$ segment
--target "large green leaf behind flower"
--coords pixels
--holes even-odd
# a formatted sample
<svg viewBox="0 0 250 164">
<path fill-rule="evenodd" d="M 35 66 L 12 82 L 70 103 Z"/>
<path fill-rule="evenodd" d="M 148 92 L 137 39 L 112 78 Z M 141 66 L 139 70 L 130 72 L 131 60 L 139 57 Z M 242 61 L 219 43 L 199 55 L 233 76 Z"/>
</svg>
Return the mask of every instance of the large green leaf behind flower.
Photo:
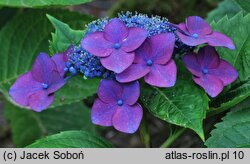
<svg viewBox="0 0 250 164">
<path fill-rule="evenodd" d="M 66 131 L 61 133 L 49 136 L 43 139 L 41 139 L 32 144 L 27 147 L 29 148 L 112 148 L 113 146 L 107 141 L 99 137 L 89 133 L 82 131 Z"/>
<path fill-rule="evenodd" d="M 203 120 L 206 115 L 206 111 L 208 108 L 208 98 L 204 91 L 199 88 L 199 86 L 195 85 L 191 79 L 191 74 L 187 72 L 182 64 L 178 61 L 178 68 L 180 68 L 178 74 L 178 79 L 174 87 L 168 88 L 162 88 L 152 87 L 146 84 L 143 85 L 141 91 L 141 100 L 145 108 L 149 110 L 150 113 L 159 118 L 170 123 L 194 130 L 198 134 L 202 140 L 204 140 L 203 125 Z"/>
<path fill-rule="evenodd" d="M 212 102 L 211 105 L 216 110 L 224 110 L 229 108 L 233 106 L 242 101 L 250 95 L 250 29 L 250 14 L 244 16 L 242 11 L 230 19 L 226 16 L 216 23 L 214 21 L 212 24 L 214 30 L 219 31 L 229 36 L 234 42 L 236 46 L 236 50 L 230 50 L 221 47 L 217 49 L 220 56 L 231 63 L 235 67 L 238 72 L 239 76 L 237 81 L 231 85 L 230 89 L 227 90 Z"/>
<path fill-rule="evenodd" d="M 34 7 L 38 7 L 55 6 L 59 6 L 76 5 L 86 3 L 92 1 L 90 0 L 0 0 L 0 6 L 20 7 L 27 7 L 29 8 Z"/>
<path fill-rule="evenodd" d="M 222 122 L 219 123 L 215 125 L 216 129 L 214 129 L 211 133 L 211 137 L 207 140 L 205 144 L 209 147 L 212 148 L 250 148 L 250 110 L 249 106 L 244 108 L 238 109 L 236 109 L 230 112 L 223 118 L 222 117 Z"/>
<path fill-rule="evenodd" d="M 234 1 L 236 0 L 223 0 L 223 1 L 219 3 L 218 7 L 213 10 L 207 14 L 207 18 L 206 20 L 210 22 L 215 21 L 217 22 L 218 21 L 226 15 L 230 18 L 237 14 L 237 13 L 241 11 L 240 5 L 239 7 L 236 2 Z"/>
<path fill-rule="evenodd" d="M 91 122 L 90 117 L 90 110 L 85 106 L 81 103 L 74 103 L 70 105 L 65 105 L 62 107 L 57 107 L 52 109 L 48 109 L 40 113 L 37 113 L 33 111 L 17 107 L 7 102 L 6 103 L 4 109 L 5 116 L 8 120 L 10 122 L 12 134 L 12 138 L 14 143 L 17 147 L 23 147 L 28 145 L 32 143 L 36 140 L 48 135 L 54 134 L 62 131 L 71 130 L 83 130 L 91 132 L 95 132 L 95 129 Z"/>
<path fill-rule="evenodd" d="M 247 12 L 250 12 L 250 0 L 235 0 L 241 8 Z"/>
</svg>

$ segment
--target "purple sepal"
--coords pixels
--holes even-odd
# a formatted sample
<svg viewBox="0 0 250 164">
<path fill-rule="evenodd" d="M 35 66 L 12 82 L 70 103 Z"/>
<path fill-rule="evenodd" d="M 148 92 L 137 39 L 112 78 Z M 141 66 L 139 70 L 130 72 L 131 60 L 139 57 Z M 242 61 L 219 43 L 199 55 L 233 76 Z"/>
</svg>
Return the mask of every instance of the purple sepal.
<svg viewBox="0 0 250 164">
<path fill-rule="evenodd" d="M 106 25 L 103 32 L 95 32 L 85 37 L 81 42 L 81 46 L 89 52 L 94 55 L 99 57 L 102 64 L 105 68 L 112 71 L 116 73 L 120 73 L 130 66 L 134 59 L 134 51 L 144 42 L 148 35 L 147 31 L 141 28 L 127 28 L 123 22 L 119 18 L 114 18 Z"/>
<path fill-rule="evenodd" d="M 174 60 L 171 59 L 174 47 L 175 41 L 175 36 L 171 33 L 163 33 L 165 34 L 160 34 L 153 36 L 145 41 L 141 47 L 136 50 L 135 55 L 135 59 L 132 65 L 122 72 L 116 75 L 116 79 L 120 82 L 130 82 L 138 79 L 144 77 L 145 81 L 149 84 L 154 86 L 163 87 L 171 87 L 175 84 L 176 80 L 177 69 Z"/>
<path fill-rule="evenodd" d="M 186 23 L 182 23 L 178 25 L 179 31 L 178 29 L 177 34 L 182 42 L 190 46 L 196 46 L 201 44 L 205 44 L 205 43 L 211 46 L 220 46 L 228 48 L 233 50 L 235 47 L 232 40 L 227 36 L 226 35 L 219 32 L 214 32 L 209 24 L 199 16 L 191 16 L 186 19 Z"/>
<path fill-rule="evenodd" d="M 36 59 L 34 64 L 32 70 L 19 77 L 16 81 L 11 87 L 9 91 L 9 93 L 13 100 L 18 104 L 22 106 L 29 107 L 33 110 L 39 112 L 43 111 L 45 109 L 52 103 L 54 99 L 54 95 L 53 94 L 65 84 L 65 81 L 57 69 L 57 65 L 55 63 L 48 55 L 44 53 L 40 53 Z"/>
<path fill-rule="evenodd" d="M 183 58 L 183 60 L 188 70 L 194 75 L 193 78 L 195 82 L 196 83 L 202 87 L 211 97 L 216 97 L 223 89 L 223 87 L 231 83 L 237 79 L 238 75 L 238 74 L 234 67 L 226 61 L 222 59 L 219 58 L 219 56 L 214 47 L 208 46 L 204 46 L 206 47 L 202 47 L 199 51 L 198 54 L 194 53 L 190 53 L 185 55 Z"/>
<path fill-rule="evenodd" d="M 52 56 L 52 58 L 51 58 L 55 63 L 57 67 L 57 71 L 60 73 L 61 77 L 65 77 L 64 76 L 66 72 L 65 73 L 64 69 L 66 65 L 67 60 L 68 62 L 68 55 L 73 53 L 74 47 L 73 45 L 69 47 L 66 51 L 62 53 L 58 53 Z"/>
<path fill-rule="evenodd" d="M 140 124 L 143 115 L 143 111 L 141 107 L 137 102 L 138 98 L 139 98 L 140 90 L 138 81 L 130 83 L 122 84 L 112 80 L 102 80 L 99 87 L 98 92 L 99 97 L 94 103 L 91 114 L 92 122 L 95 124 L 103 126 L 114 126 L 114 128 L 122 132 L 128 133 L 132 133 L 136 132 Z"/>
</svg>

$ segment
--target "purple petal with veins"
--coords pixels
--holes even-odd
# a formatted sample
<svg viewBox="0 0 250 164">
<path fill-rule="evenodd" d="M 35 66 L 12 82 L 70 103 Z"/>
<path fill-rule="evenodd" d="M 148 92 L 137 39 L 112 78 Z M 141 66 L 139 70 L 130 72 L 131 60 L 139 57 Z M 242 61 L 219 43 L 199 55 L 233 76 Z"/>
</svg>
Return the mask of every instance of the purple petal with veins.
<svg viewBox="0 0 250 164">
<path fill-rule="evenodd" d="M 148 32 L 145 30 L 141 28 L 129 28 L 129 32 L 127 38 L 124 39 L 121 44 L 121 49 L 125 51 L 126 52 L 131 52 L 135 50 L 140 46 L 141 46 L 143 42 L 144 42 L 148 35 Z"/>
<path fill-rule="evenodd" d="M 220 63 L 220 59 L 219 56 L 214 47 L 208 46 L 204 46 L 206 47 L 201 48 L 198 53 L 199 55 L 196 56 L 198 61 L 199 62 L 202 69 L 205 68 L 209 69 L 216 68 L 218 67 Z"/>
<path fill-rule="evenodd" d="M 132 64 L 131 66 L 121 73 L 116 75 L 116 79 L 120 82 L 124 83 L 125 82 L 131 82 L 135 80 L 140 79 L 142 77 L 143 77 L 150 72 L 150 68 L 145 64 Z"/>
<path fill-rule="evenodd" d="M 68 55 L 72 53 L 73 53 L 73 48 L 75 47 L 71 46 L 66 50 L 66 51 L 62 53 L 58 53 L 52 56 L 52 58 L 51 58 L 55 63 L 57 67 L 57 71 L 59 72 L 62 77 L 64 77 L 65 74 L 65 70 L 64 72 L 65 65 L 68 60 Z"/>
<path fill-rule="evenodd" d="M 203 88 L 206 92 L 207 93 L 212 97 L 216 97 L 220 92 L 222 92 L 224 86 L 222 81 L 219 79 L 215 77 L 208 75 L 207 76 L 197 77 L 193 77 L 194 81 Z"/>
<path fill-rule="evenodd" d="M 140 88 L 139 83 L 138 81 L 134 81 L 136 82 L 128 83 L 124 84 L 123 88 L 123 92 L 122 97 L 121 99 L 125 101 L 123 102 L 128 105 L 134 105 L 137 101 L 139 97 L 140 93 Z"/>
<path fill-rule="evenodd" d="M 237 79 L 238 75 L 238 74 L 234 67 L 226 61 L 225 60 L 221 60 L 219 65 L 218 67 L 214 69 L 210 69 L 209 71 L 211 76 L 218 78 L 223 82 L 224 86 L 225 86 L 231 83 Z"/>
<path fill-rule="evenodd" d="M 141 106 L 138 104 L 136 104 L 132 106 L 124 105 L 120 107 L 118 107 L 112 119 L 113 126 L 118 130 L 122 132 L 129 133 L 135 133 L 139 127 L 142 118 L 143 112 Z"/>
<path fill-rule="evenodd" d="M 48 95 L 47 91 L 46 90 L 42 90 L 38 92 L 37 91 L 34 95 L 33 93 L 29 98 L 29 105 L 34 111 L 39 112 L 40 112 L 49 107 L 52 103 L 54 99 L 54 95 Z"/>
<path fill-rule="evenodd" d="M 134 57 L 135 56 L 134 53 L 127 53 L 123 51 L 119 50 L 114 50 L 111 54 L 110 56 L 103 58 L 100 59 L 101 63 L 106 69 L 114 71 L 116 73 L 120 73 L 126 69 L 133 63 Z"/>
<path fill-rule="evenodd" d="M 91 113 L 91 118 L 93 123 L 98 125 L 107 126 L 112 126 L 112 118 L 115 112 L 118 107 L 116 103 L 112 104 L 113 103 L 105 103 L 99 99 L 96 99 L 92 108 Z"/>
<path fill-rule="evenodd" d="M 42 84 L 39 82 L 33 79 L 31 72 L 27 72 L 18 78 L 14 84 L 13 84 L 9 90 L 9 93 L 12 99 L 17 103 L 23 106 L 28 106 L 29 104 L 29 96 L 37 92 L 38 91 L 42 90 Z"/>
<path fill-rule="evenodd" d="M 66 80 L 62 79 L 64 78 L 60 76 L 59 72 L 55 71 L 54 70 L 51 74 L 51 76 L 47 85 L 48 85 L 48 94 L 54 93 L 55 92 L 59 89 L 66 84 Z"/>
<path fill-rule="evenodd" d="M 157 64 L 166 64 L 171 58 L 173 53 L 175 42 L 175 38 L 174 34 L 170 33 L 164 33 L 162 34 L 156 35 L 149 40 L 152 48 L 153 53 L 152 51 L 153 56 L 152 60 Z"/>
<path fill-rule="evenodd" d="M 209 34 L 213 33 L 212 32 L 212 28 L 211 27 L 205 20 L 198 16 L 189 16 L 186 20 L 186 26 L 188 30 L 191 35 L 196 34 L 200 35 L 198 36 L 203 36 Z"/>
<path fill-rule="evenodd" d="M 187 45 L 192 46 L 196 46 L 202 44 L 207 43 L 207 39 L 205 38 L 195 38 L 191 36 L 180 33 L 182 32 L 177 31 L 177 34 L 182 42 Z"/>
<path fill-rule="evenodd" d="M 198 55 L 194 54 L 196 53 L 191 52 L 189 53 L 188 53 L 183 57 L 183 61 L 185 64 L 188 70 L 194 75 L 199 77 L 202 76 L 202 70 L 201 66 L 198 61 L 197 58 Z"/>
<path fill-rule="evenodd" d="M 233 50 L 235 49 L 235 46 L 232 40 L 227 36 L 221 33 L 217 32 L 213 32 L 211 35 L 207 36 L 206 36 L 208 44 L 212 46 L 222 46 L 230 49 Z"/>
<path fill-rule="evenodd" d="M 123 87 L 118 83 L 112 80 L 108 80 L 102 79 L 104 80 L 101 80 L 98 90 L 98 95 L 101 100 L 106 103 L 116 103 L 118 99 L 122 97 Z"/>
<path fill-rule="evenodd" d="M 106 57 L 110 55 L 114 50 L 113 45 L 114 47 L 114 43 L 111 42 L 105 39 L 103 35 L 103 32 L 96 32 L 91 34 L 90 34 L 84 38 L 81 42 L 81 46 L 85 49 L 92 54 L 96 56 L 102 57 Z"/>
<path fill-rule="evenodd" d="M 170 62 L 164 65 L 160 65 L 154 64 L 156 65 L 152 66 L 151 71 L 145 76 L 145 80 L 148 84 L 159 87 L 170 87 L 174 86 L 175 82 L 176 82 L 176 78 L 177 70 L 175 63 L 172 59 Z"/>
<path fill-rule="evenodd" d="M 125 25 L 120 19 L 116 18 L 112 19 L 105 27 L 103 32 L 104 34 L 104 38 L 109 41 L 113 43 L 120 43 L 129 35 L 129 31 Z"/>
<path fill-rule="evenodd" d="M 51 72 L 53 71 L 57 71 L 57 69 L 56 65 L 47 54 L 43 53 L 40 53 L 36 59 L 34 64 L 33 65 L 31 72 L 34 79 L 39 82 L 44 83 L 48 83 L 51 77 Z"/>
</svg>

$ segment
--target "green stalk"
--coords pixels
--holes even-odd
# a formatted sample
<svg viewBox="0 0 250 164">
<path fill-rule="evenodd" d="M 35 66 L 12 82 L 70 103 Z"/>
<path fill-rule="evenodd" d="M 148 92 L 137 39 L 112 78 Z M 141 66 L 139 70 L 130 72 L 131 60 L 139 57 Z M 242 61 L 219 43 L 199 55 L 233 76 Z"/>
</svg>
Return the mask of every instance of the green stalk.
<svg viewBox="0 0 250 164">
<path fill-rule="evenodd" d="M 176 130 L 176 132 L 175 132 L 166 139 L 164 143 L 159 147 L 163 148 L 167 148 L 170 147 L 177 138 L 183 134 L 186 129 L 185 128 L 181 128 L 181 129 Z"/>
<path fill-rule="evenodd" d="M 141 142 L 143 143 L 146 148 L 150 148 L 151 146 L 150 135 L 148 125 L 145 118 L 145 113 L 144 115 L 141 122 L 139 129 Z"/>
</svg>

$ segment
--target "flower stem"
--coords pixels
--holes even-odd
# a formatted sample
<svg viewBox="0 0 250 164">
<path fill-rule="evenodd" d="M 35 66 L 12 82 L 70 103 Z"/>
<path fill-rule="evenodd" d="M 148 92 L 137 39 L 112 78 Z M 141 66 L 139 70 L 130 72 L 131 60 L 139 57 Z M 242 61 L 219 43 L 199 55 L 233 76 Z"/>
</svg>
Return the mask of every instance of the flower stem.
<svg viewBox="0 0 250 164">
<path fill-rule="evenodd" d="M 67 81 L 72 78 L 76 76 L 77 75 L 79 74 L 77 73 L 75 74 L 71 74 L 71 75 L 64 78 L 65 81 Z"/>
<path fill-rule="evenodd" d="M 144 115 L 141 122 L 139 129 L 141 142 L 143 143 L 146 148 L 150 148 L 151 146 L 150 135 L 148 125 L 145 118 L 145 113 Z"/>
<path fill-rule="evenodd" d="M 175 140 L 184 133 L 186 129 L 184 128 L 182 128 L 177 130 L 171 135 L 170 135 L 160 147 L 162 148 L 166 148 L 170 147 Z"/>
</svg>

